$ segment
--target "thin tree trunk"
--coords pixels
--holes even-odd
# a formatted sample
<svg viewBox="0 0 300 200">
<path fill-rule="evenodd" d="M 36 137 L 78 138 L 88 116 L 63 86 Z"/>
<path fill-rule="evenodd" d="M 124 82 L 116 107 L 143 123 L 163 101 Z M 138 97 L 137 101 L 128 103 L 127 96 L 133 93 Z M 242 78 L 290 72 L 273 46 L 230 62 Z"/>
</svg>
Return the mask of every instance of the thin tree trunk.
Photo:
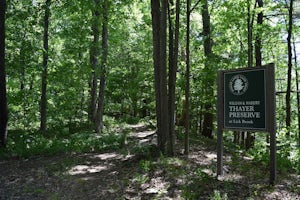
<svg viewBox="0 0 300 200">
<path fill-rule="evenodd" d="M 4 0 L 0 1 L 0 114 L 0 147 L 5 147 L 6 145 L 7 132 L 8 112 L 7 106 L 6 87 L 6 83 L 5 62 L 5 8 L 6 2 L 7 1 Z"/>
<path fill-rule="evenodd" d="M 47 85 L 48 61 L 48 57 L 49 49 L 48 44 L 49 40 L 48 37 L 50 10 L 50 6 L 51 0 L 46 0 L 45 9 L 44 23 L 44 27 L 43 48 L 43 59 L 42 78 L 42 83 L 41 102 L 41 118 L 40 131 L 44 134 L 46 133 L 47 125 L 47 115 L 46 117 L 47 111 Z"/>
<path fill-rule="evenodd" d="M 257 24 L 259 28 L 258 32 L 256 36 L 255 43 L 255 54 L 256 66 L 262 66 L 262 55 L 261 51 L 262 47 L 261 34 L 261 27 L 263 23 L 263 12 L 259 12 L 257 16 Z M 257 0 L 258 7 L 261 8 L 263 7 L 263 0 Z"/>
<path fill-rule="evenodd" d="M 100 85 L 98 97 L 98 105 L 96 118 L 95 122 L 96 130 L 97 133 L 101 133 L 103 128 L 103 123 L 104 103 L 104 95 L 106 84 L 106 70 L 108 51 L 108 4 L 107 0 L 106 0 L 104 1 L 103 2 L 103 8 L 102 10 L 103 14 L 102 33 L 102 53 L 101 68 Z"/>
<path fill-rule="evenodd" d="M 299 87 L 300 89 L 299 84 L 299 77 L 298 70 L 297 65 L 298 67 L 297 56 L 296 47 L 295 38 L 293 41 L 293 45 L 294 61 L 295 66 L 296 82 L 296 90 L 298 91 L 297 94 L 297 109 L 298 117 L 297 115 L 298 119 L 298 146 L 300 146 L 300 100 Z"/>
<path fill-rule="evenodd" d="M 252 67 L 253 65 L 253 47 L 252 42 L 253 34 L 252 30 L 253 26 L 251 22 L 251 6 L 250 1 L 252 0 L 247 0 L 247 25 L 248 35 L 247 33 L 248 39 L 248 67 Z"/>
<path fill-rule="evenodd" d="M 202 15 L 203 25 L 204 45 L 205 65 L 205 70 L 207 71 L 212 70 L 209 68 L 213 65 L 209 64 L 212 62 L 211 56 L 212 58 L 212 47 L 211 38 L 210 17 L 208 8 L 208 4 L 207 0 L 203 0 L 202 7 Z M 209 138 L 213 138 L 212 134 L 213 124 L 212 104 L 213 103 L 210 102 L 206 103 L 204 107 L 205 109 L 203 125 L 202 135 Z M 207 97 L 212 97 L 213 95 L 213 88 L 210 86 L 214 84 L 214 79 L 213 81 L 211 77 L 208 77 L 207 83 L 207 87 L 205 87 L 206 91 L 205 90 L 206 96 Z"/>
<path fill-rule="evenodd" d="M 175 30 L 175 34 L 174 31 L 172 19 L 172 15 L 174 14 L 174 10 L 169 8 L 169 125 L 170 137 L 169 148 L 168 150 L 170 155 L 172 156 L 174 155 L 175 131 L 175 90 L 176 80 L 178 53 L 179 28 L 179 18 L 180 0 L 176 0 L 176 9 Z M 175 6 L 173 0 L 170 1 L 171 7 Z M 174 38 L 175 35 L 175 40 Z"/>
<path fill-rule="evenodd" d="M 179 42 L 180 18 L 180 10 L 181 8 L 180 3 L 181 5 L 180 0 L 176 0 L 176 10 L 175 27 L 175 33 L 174 56 L 175 75 L 175 80 L 174 87 L 175 85 L 174 92 L 174 93 L 175 94 L 176 91 L 176 77 L 178 66 L 178 62 L 179 46 Z M 173 145 L 174 145 L 175 141 L 175 129 L 174 131 L 174 132 L 169 134 L 173 136 L 174 137 L 169 139 L 171 140 Z M 175 95 L 174 95 L 174 107 L 174 112 L 172 116 L 176 117 L 175 116 L 175 108 L 176 110 L 175 103 L 176 99 Z M 176 120 L 174 119 L 173 118 L 174 124 L 174 128 L 175 128 L 175 124 Z"/>
<path fill-rule="evenodd" d="M 288 51 L 288 65 L 287 80 L 287 84 L 286 103 L 286 120 L 287 136 L 290 136 L 291 115 L 291 104 L 290 100 L 291 96 L 291 86 L 292 60 L 292 42 L 291 42 L 293 23 L 293 0 L 290 0 L 289 10 L 289 14 L 288 33 L 287 39 Z"/>
<path fill-rule="evenodd" d="M 92 30 L 93 39 L 90 50 L 90 63 L 92 71 L 91 73 L 90 88 L 90 99 L 88 113 L 88 117 L 90 121 L 94 123 L 95 121 L 96 114 L 97 108 L 97 72 L 99 65 L 98 54 L 99 56 L 99 45 L 100 29 L 100 25 L 99 21 L 100 15 L 99 9 L 100 5 L 100 0 L 94 0 L 94 6 L 92 12 L 93 19 L 91 28 Z"/>
<path fill-rule="evenodd" d="M 262 66 L 262 55 L 261 48 L 262 50 L 261 33 L 261 29 L 263 21 L 263 12 L 259 12 L 257 16 L 257 23 L 258 29 L 257 33 L 255 37 L 255 65 L 258 66 Z M 255 133 L 247 132 L 247 135 L 245 145 L 246 149 L 249 149 L 254 146 L 255 137 Z M 252 28 L 253 24 L 249 23 L 252 21 L 249 19 L 248 31 L 250 31 L 251 33 L 247 35 L 251 35 L 249 38 L 248 45 L 252 45 Z M 256 2 L 259 8 L 262 8 L 263 6 L 263 0 L 256 0 Z M 253 54 L 252 52 L 252 48 L 250 46 L 249 50 L 248 55 Z M 250 17 L 250 5 L 248 5 L 248 17 Z M 252 67 L 250 65 L 252 61 L 249 60 L 248 67 Z"/>
<path fill-rule="evenodd" d="M 170 142 L 168 148 L 170 155 L 174 154 L 173 144 L 173 140 L 175 133 L 175 122 L 174 124 L 175 119 L 174 115 L 175 111 L 175 92 L 176 74 L 174 55 L 174 29 L 172 19 L 172 15 L 174 14 L 174 10 L 173 8 L 174 4 L 173 0 L 170 0 L 170 5 L 168 5 L 168 9 L 169 29 L 169 84 L 168 82 L 169 90 L 169 100 L 168 104 L 169 108 L 169 122 Z"/>
<path fill-rule="evenodd" d="M 251 0 L 247 0 L 247 29 L 248 35 L 247 33 L 248 53 L 248 62 L 247 67 L 252 67 L 253 65 L 253 46 L 252 42 L 253 38 L 253 28 L 254 16 L 251 16 Z M 250 132 L 246 132 L 246 142 L 245 139 L 245 132 L 240 132 L 242 140 L 241 143 L 241 145 L 245 147 L 246 149 L 250 148 L 252 137 L 252 133 Z M 256 7 L 256 2 L 255 5 Z M 255 50 L 257 50 L 256 48 Z"/>
<path fill-rule="evenodd" d="M 190 112 L 189 108 L 190 90 L 190 13 L 190 7 L 191 3 L 190 0 L 186 0 L 186 4 L 187 8 L 186 13 L 187 22 L 186 35 L 186 78 L 185 76 L 186 81 L 185 88 L 185 108 L 186 112 L 185 127 L 185 147 L 184 152 L 187 156 L 189 153 L 189 144 L 190 124 Z"/>
<path fill-rule="evenodd" d="M 24 130 L 26 130 L 26 115 L 27 103 L 26 98 L 25 79 L 26 70 L 25 65 L 25 45 L 23 41 L 21 44 L 19 58 L 19 62 L 21 70 L 20 75 L 20 92 L 22 100 L 23 113 L 22 114 L 23 122 L 22 120 Z M 26 35 L 23 36 L 25 37 L 21 39 L 24 39 L 26 38 Z"/>
<path fill-rule="evenodd" d="M 83 124 L 84 122 L 84 116 L 83 112 L 84 114 L 85 98 L 85 87 L 82 87 L 81 91 L 80 110 L 79 114 L 80 124 Z M 83 53 L 81 52 L 79 52 L 78 57 L 78 61 L 82 61 L 83 59 L 82 60 L 83 56 Z M 81 80 L 84 80 L 84 75 L 85 77 L 84 73 L 81 73 Z M 80 83 L 84 84 L 83 82 Z M 82 64 L 82 62 L 79 63 Z"/>
</svg>

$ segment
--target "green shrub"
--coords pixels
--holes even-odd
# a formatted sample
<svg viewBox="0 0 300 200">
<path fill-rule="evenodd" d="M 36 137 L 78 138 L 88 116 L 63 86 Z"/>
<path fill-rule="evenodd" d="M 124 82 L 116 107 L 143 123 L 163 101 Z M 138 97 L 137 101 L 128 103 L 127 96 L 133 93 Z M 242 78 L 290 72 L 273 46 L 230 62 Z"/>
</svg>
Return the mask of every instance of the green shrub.
<svg viewBox="0 0 300 200">
<path fill-rule="evenodd" d="M 46 137 L 38 133 L 24 133 L 16 133 L 9 135 L 7 146 L 5 149 L 0 149 L 0 156 L 3 158 L 13 157 L 26 158 L 33 156 L 42 155 L 55 155 L 61 153 L 68 153 L 72 152 L 79 153 L 87 152 L 102 151 L 110 149 L 118 149 L 123 147 L 124 142 L 124 138 L 123 134 L 108 134 L 98 135 L 94 133 L 88 132 L 82 132 L 70 135 L 66 138 L 61 138 L 48 136 Z"/>
</svg>

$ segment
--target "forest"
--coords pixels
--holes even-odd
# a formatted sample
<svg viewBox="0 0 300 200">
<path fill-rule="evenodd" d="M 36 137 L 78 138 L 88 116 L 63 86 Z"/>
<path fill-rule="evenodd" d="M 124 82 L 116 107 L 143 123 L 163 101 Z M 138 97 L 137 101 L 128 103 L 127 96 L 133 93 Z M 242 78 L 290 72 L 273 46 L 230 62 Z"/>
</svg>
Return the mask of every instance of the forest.
<svg viewBox="0 0 300 200">
<path fill-rule="evenodd" d="M 300 79 L 299 75 L 300 49 L 300 0 L 87 0 L 0 0 L 0 199 L 211 199 L 215 200 L 240 199 L 300 199 Z M 271 133 L 264 132 L 223 130 L 224 149 L 222 175 L 217 173 L 218 99 L 217 75 L 219 71 L 246 68 L 258 69 L 271 63 L 275 66 L 276 135 L 276 178 L 274 182 L 269 180 Z M 255 111 L 250 105 L 247 109 Z"/>
</svg>

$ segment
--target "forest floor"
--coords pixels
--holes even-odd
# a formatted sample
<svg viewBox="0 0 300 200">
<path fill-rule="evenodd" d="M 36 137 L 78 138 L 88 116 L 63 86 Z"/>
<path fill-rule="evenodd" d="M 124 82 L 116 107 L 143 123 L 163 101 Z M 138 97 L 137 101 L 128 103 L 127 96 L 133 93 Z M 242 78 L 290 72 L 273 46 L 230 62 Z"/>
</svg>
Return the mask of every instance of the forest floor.
<svg viewBox="0 0 300 200">
<path fill-rule="evenodd" d="M 300 199 L 300 176 L 286 172 L 278 172 L 277 180 L 275 187 L 269 186 L 268 164 L 254 162 L 251 158 L 237 154 L 233 155 L 225 149 L 224 163 L 225 175 L 221 177 L 216 177 L 216 140 L 192 139 L 189 157 L 182 154 L 182 150 L 178 148 L 176 157 L 170 158 L 159 155 L 151 158 L 141 151 L 148 149 L 142 147 L 133 154 L 128 146 L 117 151 L 111 151 L 100 153 L 74 154 L 67 154 L 48 157 L 41 156 L 28 159 L 18 159 L 0 160 L 0 200 L 13 199 L 79 199 L 99 199 L 103 200 L 132 199 L 243 199 L 284 199 L 293 200 Z M 142 145 L 141 142 L 147 142 L 147 138 L 151 137 L 151 131 L 141 129 L 133 127 L 132 137 L 136 140 L 135 146 Z M 179 141 L 176 146 L 182 146 Z"/>
</svg>

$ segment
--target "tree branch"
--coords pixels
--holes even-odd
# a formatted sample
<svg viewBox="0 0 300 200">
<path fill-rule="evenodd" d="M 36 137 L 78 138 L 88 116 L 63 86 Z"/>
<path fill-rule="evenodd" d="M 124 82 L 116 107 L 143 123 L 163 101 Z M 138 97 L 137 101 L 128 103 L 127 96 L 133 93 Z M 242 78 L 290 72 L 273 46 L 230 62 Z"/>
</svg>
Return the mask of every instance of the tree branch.
<svg viewBox="0 0 300 200">
<path fill-rule="evenodd" d="M 196 4 L 190 9 L 189 13 L 193 13 L 192 12 L 198 5 L 201 1 L 202 0 L 198 0 Z"/>
</svg>

